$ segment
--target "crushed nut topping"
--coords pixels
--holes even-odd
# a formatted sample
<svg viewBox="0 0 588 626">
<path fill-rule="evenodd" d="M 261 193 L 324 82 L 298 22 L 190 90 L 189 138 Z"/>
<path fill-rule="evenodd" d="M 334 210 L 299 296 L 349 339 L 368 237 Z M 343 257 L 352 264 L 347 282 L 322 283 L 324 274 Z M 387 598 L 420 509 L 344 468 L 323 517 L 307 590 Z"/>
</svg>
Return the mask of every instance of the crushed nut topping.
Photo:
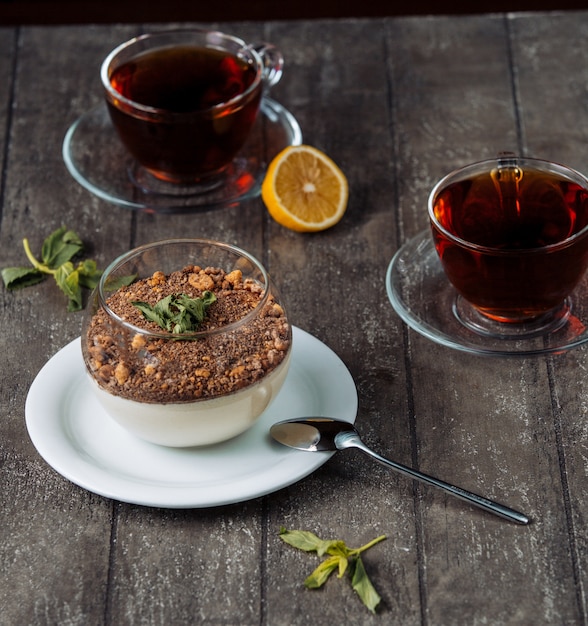
<svg viewBox="0 0 588 626">
<path fill-rule="evenodd" d="M 146 319 L 131 302 L 139 300 L 154 305 L 167 295 L 183 293 L 193 298 L 200 297 L 204 291 L 212 291 L 217 299 L 208 309 L 199 331 L 218 329 L 239 320 L 259 306 L 263 306 L 259 313 L 236 329 L 193 340 L 154 338 L 115 323 L 103 309 L 99 309 L 91 320 L 85 337 L 90 370 L 98 384 L 113 394 L 141 402 L 159 403 L 186 402 L 229 394 L 257 382 L 278 366 L 287 356 L 291 343 L 291 329 L 283 309 L 271 294 L 263 304 L 264 290 L 257 282 L 243 278 L 239 269 L 228 273 L 219 268 L 188 266 L 167 276 L 162 272 L 155 272 L 151 277 L 137 281 L 114 292 L 106 301 L 115 315 L 139 328 L 160 333 L 162 329 Z"/>
</svg>

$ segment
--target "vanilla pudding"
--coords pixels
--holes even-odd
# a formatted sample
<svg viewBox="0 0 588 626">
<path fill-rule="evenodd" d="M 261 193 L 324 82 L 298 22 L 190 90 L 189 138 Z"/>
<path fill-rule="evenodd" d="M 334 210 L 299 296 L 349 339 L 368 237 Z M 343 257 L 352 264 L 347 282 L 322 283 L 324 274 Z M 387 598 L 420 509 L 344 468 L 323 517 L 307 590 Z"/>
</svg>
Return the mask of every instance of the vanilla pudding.
<svg viewBox="0 0 588 626">
<path fill-rule="evenodd" d="M 145 440 L 162 445 L 173 447 L 198 446 L 217 443 L 239 435 L 252 426 L 278 393 L 287 375 L 290 358 L 289 353 L 279 366 L 257 383 L 231 394 L 194 402 L 160 404 L 142 403 L 109 393 L 95 383 L 94 389 L 101 404 L 110 415 L 123 427 Z"/>
<path fill-rule="evenodd" d="M 85 364 L 98 399 L 109 415 L 123 427 L 137 436 L 154 443 L 174 447 L 209 445 L 237 436 L 249 428 L 277 395 L 287 375 L 290 360 L 292 332 L 284 310 L 271 289 L 264 270 L 257 276 L 250 266 L 256 260 L 231 246 L 224 247 L 239 259 L 225 270 L 219 266 L 190 264 L 169 272 L 157 270 L 128 284 L 107 289 L 112 277 L 121 279 L 121 271 L 103 277 L 92 309 L 85 320 L 82 342 Z M 153 245 L 186 245 L 200 240 L 177 240 Z"/>
</svg>

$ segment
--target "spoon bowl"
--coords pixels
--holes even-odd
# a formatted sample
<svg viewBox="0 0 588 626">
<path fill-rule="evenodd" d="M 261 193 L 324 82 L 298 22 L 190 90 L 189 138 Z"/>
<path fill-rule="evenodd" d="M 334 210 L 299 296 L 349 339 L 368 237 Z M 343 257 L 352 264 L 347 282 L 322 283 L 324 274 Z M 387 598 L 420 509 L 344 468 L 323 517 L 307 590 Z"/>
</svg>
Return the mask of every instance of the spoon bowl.
<svg viewBox="0 0 588 626">
<path fill-rule="evenodd" d="M 343 450 L 349 448 L 357 448 L 381 464 L 411 478 L 433 486 L 502 518 L 524 525 L 529 524 L 530 520 L 526 515 L 498 503 L 435 478 L 383 457 L 366 446 L 362 441 L 356 428 L 351 424 L 345 421 L 322 417 L 309 417 L 282 421 L 275 424 L 270 428 L 270 435 L 278 442 L 286 446 L 300 450 L 312 452 Z"/>
<path fill-rule="evenodd" d="M 339 434 L 344 433 L 358 434 L 356 428 L 350 423 L 329 418 L 319 418 L 315 417 L 290 420 L 276 423 L 270 429 L 271 436 L 278 442 L 290 447 L 306 451 L 334 451 L 340 449 L 337 445 L 336 439 Z"/>
</svg>

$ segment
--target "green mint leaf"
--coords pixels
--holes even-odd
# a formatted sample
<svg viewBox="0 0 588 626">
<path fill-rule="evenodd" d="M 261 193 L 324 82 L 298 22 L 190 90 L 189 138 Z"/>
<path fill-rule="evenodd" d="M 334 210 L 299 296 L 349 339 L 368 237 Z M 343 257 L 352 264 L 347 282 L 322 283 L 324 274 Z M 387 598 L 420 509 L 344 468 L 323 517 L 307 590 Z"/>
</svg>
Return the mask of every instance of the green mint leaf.
<svg viewBox="0 0 588 626">
<path fill-rule="evenodd" d="M 205 319 L 207 308 L 216 300 L 216 296 L 211 291 L 204 291 L 201 297 L 196 299 L 191 298 L 184 294 L 181 294 L 177 299 L 176 304 L 185 308 L 188 313 L 195 319 L 199 325 Z"/>
<path fill-rule="evenodd" d="M 46 274 L 34 268 L 16 267 L 12 267 L 2 269 L 2 279 L 6 288 L 9 290 L 14 290 L 30 286 L 38 283 L 42 281 L 46 278 Z"/>
<path fill-rule="evenodd" d="M 174 312 L 171 310 L 175 300 L 175 295 L 169 295 L 156 303 L 154 310 L 159 316 L 161 321 L 160 326 L 166 330 L 172 331 L 174 319 Z"/>
<path fill-rule="evenodd" d="M 348 558 L 343 556 L 338 556 L 339 562 L 339 567 L 338 578 L 342 578 L 348 568 L 349 562 Z"/>
<path fill-rule="evenodd" d="M 98 270 L 95 262 L 90 260 L 81 260 L 75 268 L 71 260 L 83 250 L 83 243 L 75 232 L 63 226 L 49 235 L 43 242 L 40 261 L 32 252 L 27 237 L 22 241 L 25 254 L 33 268 L 11 267 L 2 270 L 2 278 L 6 289 L 16 289 L 33 285 L 42 281 L 46 275 L 53 275 L 56 283 L 68 298 L 68 311 L 79 311 L 82 307 L 82 288 L 91 289 L 96 287 L 100 279 L 102 272 Z M 127 285 L 136 280 L 134 276 L 117 279 L 116 289 L 123 285 Z"/>
<path fill-rule="evenodd" d="M 313 533 L 308 531 L 288 531 L 285 527 L 281 527 L 279 535 L 282 540 L 296 548 L 309 552 L 316 551 L 318 555 L 329 554 L 304 582 L 305 586 L 311 590 L 322 586 L 333 572 L 338 568 L 338 578 L 342 577 L 349 568 L 351 562 L 351 585 L 367 608 L 374 613 L 381 600 L 379 596 L 368 577 L 359 554 L 387 537 L 382 535 L 357 549 L 349 549 L 343 540 L 323 540 Z"/>
<path fill-rule="evenodd" d="M 365 570 L 361 557 L 357 557 L 354 564 L 352 579 L 352 586 L 365 605 L 371 612 L 375 613 L 376 609 L 380 602 L 381 598 L 373 586 Z"/>
<path fill-rule="evenodd" d="M 310 531 L 301 531 L 299 530 L 289 531 L 284 528 L 282 528 L 280 532 L 280 538 L 291 546 L 308 552 L 313 551 L 317 551 L 318 549 L 324 542 L 318 537 Z"/>
<path fill-rule="evenodd" d="M 79 282 L 80 286 L 89 289 L 94 289 L 97 285 L 103 272 L 98 269 L 95 261 L 91 260 L 84 260 L 78 263 L 77 269 L 79 276 Z"/>
<path fill-rule="evenodd" d="M 49 269 L 57 269 L 62 265 L 70 260 L 83 250 L 83 243 L 77 234 L 63 226 L 52 233 L 43 241 L 41 256 L 43 262 Z"/>
<path fill-rule="evenodd" d="M 350 552 L 343 541 L 335 540 L 322 540 L 311 532 L 298 530 L 288 531 L 284 528 L 281 528 L 280 537 L 287 543 L 297 548 L 308 552 L 312 551 L 316 551 L 319 556 L 326 554 L 343 556 L 347 557 Z"/>
<path fill-rule="evenodd" d="M 133 301 L 131 304 L 139 309 L 145 318 L 146 320 L 154 322 L 162 328 L 166 329 L 165 323 L 166 323 L 160 312 L 147 303 L 139 301 Z"/>
<path fill-rule="evenodd" d="M 147 320 L 155 323 L 165 330 L 178 334 L 195 331 L 204 319 L 208 308 L 217 298 L 213 293 L 208 291 L 203 293 L 203 297 L 194 299 L 184 294 L 177 295 L 171 294 L 159 301 L 153 306 L 145 302 L 135 301 L 131 303 L 139 309 Z"/>
<path fill-rule="evenodd" d="M 115 277 L 110 276 L 106 280 L 104 286 L 104 290 L 107 292 L 111 292 L 115 291 L 124 286 L 127 286 L 131 284 L 136 280 L 137 276 L 135 273 L 134 275 L 130 275 Z"/>
<path fill-rule="evenodd" d="M 82 309 L 82 294 L 79 282 L 79 272 L 76 270 L 71 262 L 66 262 L 57 269 L 54 277 L 56 283 L 68 299 L 68 311 L 77 311 Z"/>
<path fill-rule="evenodd" d="M 79 276 L 78 272 L 74 270 L 67 278 L 66 281 L 67 289 L 69 294 L 68 309 L 70 312 L 82 310 L 82 292 L 79 283 Z"/>
<path fill-rule="evenodd" d="M 321 547 L 317 552 L 321 557 L 325 553 L 335 556 L 341 556 L 347 558 L 351 551 L 346 545 L 344 541 L 338 540 L 332 540 L 330 541 L 325 541 Z"/>
<path fill-rule="evenodd" d="M 189 330 L 192 328 L 192 323 L 193 319 L 189 312 L 185 307 L 181 307 L 175 303 L 178 307 L 178 311 L 173 320 L 173 333 L 180 334 Z"/>
<path fill-rule="evenodd" d="M 334 556 L 325 560 L 305 579 L 304 584 L 306 588 L 313 589 L 321 587 L 326 581 L 333 571 L 340 567 L 340 557 Z"/>
</svg>

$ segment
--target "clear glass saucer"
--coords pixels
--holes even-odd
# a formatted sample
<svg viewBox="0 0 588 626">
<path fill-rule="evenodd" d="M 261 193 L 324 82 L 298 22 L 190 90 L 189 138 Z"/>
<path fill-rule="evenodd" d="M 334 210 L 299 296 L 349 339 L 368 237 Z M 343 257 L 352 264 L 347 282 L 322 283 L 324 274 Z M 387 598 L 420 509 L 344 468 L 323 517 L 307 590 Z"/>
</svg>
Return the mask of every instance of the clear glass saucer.
<svg viewBox="0 0 588 626">
<path fill-rule="evenodd" d="M 427 230 L 405 243 L 392 258 L 386 274 L 386 289 L 393 308 L 407 325 L 424 336 L 442 345 L 459 350 L 480 355 L 513 357 L 560 353 L 588 342 L 588 275 L 586 275 L 566 302 L 566 314 L 563 322 L 543 334 L 537 333 L 522 337 L 512 333 L 490 335 L 486 333 L 477 332 L 463 321 L 461 298 L 446 278 L 434 246 L 431 233 Z"/>
<path fill-rule="evenodd" d="M 296 118 L 280 104 L 268 98 L 263 98 L 259 115 L 247 143 L 215 185 L 193 187 L 155 182 L 134 162 L 121 143 L 111 123 L 105 104 L 101 104 L 83 115 L 70 127 L 65 136 L 62 152 L 66 167 L 76 181 L 99 198 L 126 208 L 157 213 L 191 213 L 225 207 L 259 195 L 267 165 L 276 154 L 289 145 L 298 145 L 302 143 L 302 134 Z"/>
</svg>

